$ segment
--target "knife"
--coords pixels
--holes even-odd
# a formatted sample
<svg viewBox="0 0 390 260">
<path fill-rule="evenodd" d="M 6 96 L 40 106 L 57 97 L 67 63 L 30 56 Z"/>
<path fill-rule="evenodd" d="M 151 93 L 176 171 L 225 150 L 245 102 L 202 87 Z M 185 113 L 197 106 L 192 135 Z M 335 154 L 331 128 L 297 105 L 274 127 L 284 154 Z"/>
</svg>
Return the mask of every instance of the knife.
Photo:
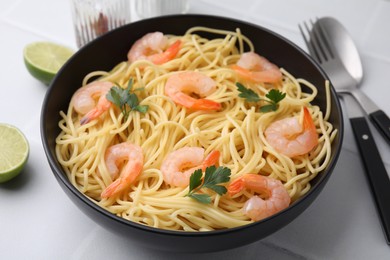
<svg viewBox="0 0 390 260">
<path fill-rule="evenodd" d="M 382 134 L 382 135 L 385 140 L 390 146 L 390 120 L 386 113 L 382 110 L 371 100 L 361 93 L 359 92 L 354 91 L 352 92 L 351 92 L 361 105 L 366 112 L 368 116 L 371 120 L 373 124 L 377 129 L 380 134 Z"/>
<path fill-rule="evenodd" d="M 353 97 L 348 94 L 343 94 L 342 96 L 349 118 L 351 125 L 365 169 L 366 174 L 369 181 L 381 222 L 387 243 L 390 244 L 390 180 L 387 172 L 376 145 L 375 141 L 371 132 L 367 121 L 363 113 Z"/>
<path fill-rule="evenodd" d="M 378 110 L 369 114 L 370 119 L 373 121 L 379 131 L 383 136 L 386 141 L 390 144 L 390 120 L 388 116 L 382 110 L 378 109 Z"/>
</svg>

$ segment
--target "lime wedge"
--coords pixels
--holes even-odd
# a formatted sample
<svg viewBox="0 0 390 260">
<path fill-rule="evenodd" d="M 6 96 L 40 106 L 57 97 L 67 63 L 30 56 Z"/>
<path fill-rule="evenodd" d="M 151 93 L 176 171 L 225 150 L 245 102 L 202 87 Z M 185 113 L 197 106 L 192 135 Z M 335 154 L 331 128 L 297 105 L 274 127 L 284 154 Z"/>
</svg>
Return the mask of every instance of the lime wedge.
<svg viewBox="0 0 390 260">
<path fill-rule="evenodd" d="M 47 85 L 49 85 L 56 74 L 66 61 L 73 55 L 74 51 L 67 47 L 57 44 L 50 42 L 36 42 L 26 45 L 23 53 L 25 66 L 32 76 Z"/>
<path fill-rule="evenodd" d="M 13 178 L 19 174 L 24 167 L 27 161 L 29 153 L 29 145 L 27 140 L 21 131 L 15 127 L 7 124 L 0 123 L 0 183 L 5 182 Z"/>
</svg>

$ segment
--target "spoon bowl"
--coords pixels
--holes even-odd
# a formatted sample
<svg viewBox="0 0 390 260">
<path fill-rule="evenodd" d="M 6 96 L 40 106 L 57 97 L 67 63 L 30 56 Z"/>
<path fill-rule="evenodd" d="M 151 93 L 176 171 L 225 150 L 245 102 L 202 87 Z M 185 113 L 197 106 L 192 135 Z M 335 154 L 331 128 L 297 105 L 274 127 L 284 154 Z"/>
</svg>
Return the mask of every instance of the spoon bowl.
<svg viewBox="0 0 390 260">
<path fill-rule="evenodd" d="M 317 26 L 318 31 L 321 31 L 322 36 L 325 40 L 327 46 L 322 49 L 323 54 L 321 63 L 323 68 L 327 71 L 328 75 L 332 75 L 331 80 L 337 92 L 351 94 L 360 104 L 372 121 L 374 125 L 382 135 L 386 141 L 390 144 L 390 119 L 373 101 L 358 88 L 363 79 L 363 69 L 358 50 L 354 42 L 342 24 L 336 19 L 329 17 L 320 18 L 313 26 L 315 30 Z M 322 55 L 318 53 L 320 57 Z"/>
<path fill-rule="evenodd" d="M 333 45 L 333 51 L 336 56 L 340 57 L 340 61 L 351 76 L 355 80 L 357 84 L 351 84 L 347 86 L 342 86 L 346 89 L 356 89 L 358 85 L 362 82 L 363 78 L 363 69 L 362 64 L 358 50 L 354 42 L 343 25 L 341 24 L 335 19 L 329 17 L 325 17 L 320 19 L 321 26 L 325 29 L 328 35 L 329 39 L 332 39 Z"/>
</svg>

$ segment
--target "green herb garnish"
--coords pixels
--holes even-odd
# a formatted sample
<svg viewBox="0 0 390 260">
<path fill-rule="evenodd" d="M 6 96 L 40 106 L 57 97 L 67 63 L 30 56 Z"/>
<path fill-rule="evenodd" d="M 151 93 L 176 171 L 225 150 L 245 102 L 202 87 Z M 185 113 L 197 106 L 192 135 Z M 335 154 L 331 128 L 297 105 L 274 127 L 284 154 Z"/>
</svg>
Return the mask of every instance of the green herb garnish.
<svg viewBox="0 0 390 260">
<path fill-rule="evenodd" d="M 226 187 L 218 184 L 229 182 L 230 178 L 231 170 L 226 167 L 221 167 L 216 168 L 215 166 L 206 167 L 205 174 L 204 178 L 202 182 L 202 169 L 195 170 L 193 174 L 190 176 L 189 191 L 186 196 L 190 197 L 202 203 L 207 204 L 211 203 L 211 197 L 207 194 L 201 194 L 197 193 L 203 188 L 207 188 L 215 192 L 220 195 L 224 195 L 227 191 Z"/>
<path fill-rule="evenodd" d="M 128 83 L 128 88 L 124 89 L 118 86 L 113 86 L 109 91 L 106 96 L 106 98 L 114 104 L 119 108 L 120 108 L 124 116 L 125 121 L 126 120 L 131 110 L 133 110 L 138 111 L 142 113 L 146 113 L 149 107 L 146 105 L 139 105 L 139 102 L 138 97 L 135 93 L 131 93 L 131 92 L 133 85 L 133 81 L 131 78 Z M 133 91 L 141 90 L 142 89 L 137 89 Z"/>
<path fill-rule="evenodd" d="M 240 83 L 238 82 L 237 81 L 236 85 L 239 92 L 240 92 L 239 97 L 245 98 L 247 102 L 255 102 L 264 101 L 268 103 L 269 104 L 260 107 L 260 111 L 263 112 L 277 111 L 279 105 L 278 103 L 285 98 L 286 94 L 276 89 L 272 89 L 264 96 L 268 99 L 263 99 L 259 97 L 259 95 L 252 90 L 247 88 Z"/>
<path fill-rule="evenodd" d="M 255 93 L 252 89 L 249 89 L 242 85 L 241 83 L 237 82 L 236 85 L 239 92 L 240 92 L 239 97 L 245 98 L 248 102 L 257 102 L 261 100 L 258 95 L 259 94 Z"/>
</svg>

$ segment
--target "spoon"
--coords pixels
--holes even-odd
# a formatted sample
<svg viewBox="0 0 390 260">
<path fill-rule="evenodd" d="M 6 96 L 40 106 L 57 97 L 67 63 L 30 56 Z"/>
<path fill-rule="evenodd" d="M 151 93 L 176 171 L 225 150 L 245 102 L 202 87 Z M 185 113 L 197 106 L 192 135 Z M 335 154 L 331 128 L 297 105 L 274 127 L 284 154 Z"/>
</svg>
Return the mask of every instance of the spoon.
<svg viewBox="0 0 390 260">
<path fill-rule="evenodd" d="M 332 40 L 335 56 L 339 56 L 340 60 L 354 81 L 355 85 L 348 81 L 348 84 L 334 84 L 337 89 L 337 92 L 351 94 L 358 101 L 377 129 L 388 143 L 390 146 L 390 120 L 383 110 L 382 110 L 367 96 L 358 88 L 363 78 L 363 70 L 362 65 L 358 51 L 352 39 L 345 28 L 335 19 L 328 17 L 317 20 L 326 31 L 328 36 L 328 38 Z"/>
<path fill-rule="evenodd" d="M 356 100 L 366 102 L 360 106 L 367 108 L 374 109 L 374 112 L 367 112 L 373 119 L 378 114 L 372 114 L 379 111 L 385 118 L 378 123 L 387 123 L 390 127 L 390 122 L 385 113 L 377 108 L 370 99 L 357 89 L 357 85 L 361 82 L 363 76 L 363 72 L 359 56 L 356 48 L 343 26 L 336 19 L 329 17 L 318 19 L 310 33 L 314 37 L 310 42 L 303 36 L 311 54 L 315 56 L 322 67 L 327 73 L 338 93 L 342 92 L 347 94 L 342 95 L 347 110 L 351 125 L 361 156 L 376 204 L 387 243 L 390 244 L 390 209 L 389 205 L 390 197 L 390 180 L 365 117 L 359 107 L 355 106 Z"/>
</svg>

